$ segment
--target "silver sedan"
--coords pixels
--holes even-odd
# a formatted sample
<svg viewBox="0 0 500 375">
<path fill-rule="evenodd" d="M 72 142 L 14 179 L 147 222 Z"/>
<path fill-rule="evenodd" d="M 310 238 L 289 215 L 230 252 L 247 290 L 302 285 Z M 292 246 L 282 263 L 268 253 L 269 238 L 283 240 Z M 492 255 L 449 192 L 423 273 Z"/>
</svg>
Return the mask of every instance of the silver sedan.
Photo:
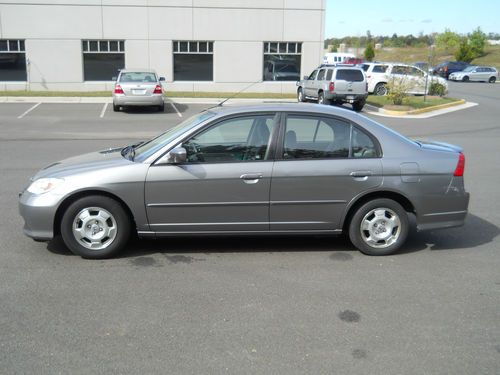
<svg viewBox="0 0 500 375">
<path fill-rule="evenodd" d="M 409 214 L 415 215 L 418 230 L 463 226 L 468 208 L 469 196 L 464 187 L 465 157 L 460 147 L 438 142 L 413 141 L 357 113 L 334 107 L 298 103 L 290 104 L 213 108 L 196 115 L 155 138 L 143 143 L 78 156 L 51 164 L 38 172 L 20 194 L 19 209 L 25 223 L 23 232 L 36 240 L 47 241 L 60 234 L 68 248 L 76 254 L 89 258 L 110 257 L 124 248 L 133 232 L 142 237 L 209 235 L 253 235 L 338 234 L 346 232 L 354 245 L 366 255 L 384 255 L 394 253 L 405 243 L 409 229 Z"/>
<path fill-rule="evenodd" d="M 132 106 L 153 106 L 157 107 L 159 111 L 164 111 L 163 89 L 162 83 L 166 79 L 163 77 L 159 77 L 154 70 L 149 70 L 145 69 L 139 70 L 124 69 L 119 72 L 113 92 L 113 109 L 115 112 L 120 110 L 121 107 Z"/>
</svg>

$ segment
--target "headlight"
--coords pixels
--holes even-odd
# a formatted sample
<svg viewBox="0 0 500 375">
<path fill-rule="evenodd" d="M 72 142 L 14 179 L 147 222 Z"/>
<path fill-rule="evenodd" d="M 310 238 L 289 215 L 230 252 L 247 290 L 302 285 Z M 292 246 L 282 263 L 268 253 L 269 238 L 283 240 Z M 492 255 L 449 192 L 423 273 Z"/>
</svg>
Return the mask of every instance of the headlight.
<svg viewBox="0 0 500 375">
<path fill-rule="evenodd" d="M 42 178 L 35 180 L 27 189 L 27 191 L 33 194 L 38 195 L 46 193 L 53 190 L 54 189 L 59 186 L 64 182 L 64 179 L 58 178 Z"/>
</svg>

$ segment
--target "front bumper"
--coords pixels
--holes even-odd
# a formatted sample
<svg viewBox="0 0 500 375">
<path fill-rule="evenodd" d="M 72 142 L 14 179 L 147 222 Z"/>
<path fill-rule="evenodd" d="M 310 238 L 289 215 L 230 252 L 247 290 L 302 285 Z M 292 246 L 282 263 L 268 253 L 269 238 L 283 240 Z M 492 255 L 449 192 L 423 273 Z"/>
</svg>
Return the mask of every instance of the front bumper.
<svg viewBox="0 0 500 375">
<path fill-rule="evenodd" d="M 156 94 L 151 96 L 144 96 L 136 95 L 138 96 L 126 95 L 117 95 L 113 96 L 113 104 L 117 106 L 160 106 L 164 104 L 163 95 L 161 94 Z"/>
<path fill-rule="evenodd" d="M 50 193 L 38 195 L 31 194 L 26 190 L 20 194 L 18 206 L 20 214 L 24 220 L 24 225 L 23 230 L 24 234 L 36 240 L 45 241 L 51 240 L 54 236 L 54 220 L 61 197 L 52 195 Z"/>
</svg>

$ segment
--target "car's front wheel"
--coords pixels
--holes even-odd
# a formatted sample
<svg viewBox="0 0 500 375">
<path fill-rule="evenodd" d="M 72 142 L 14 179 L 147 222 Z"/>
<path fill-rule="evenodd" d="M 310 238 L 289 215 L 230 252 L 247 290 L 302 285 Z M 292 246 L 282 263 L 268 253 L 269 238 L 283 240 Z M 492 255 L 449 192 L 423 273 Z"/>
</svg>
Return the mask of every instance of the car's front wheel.
<svg viewBox="0 0 500 375">
<path fill-rule="evenodd" d="M 468 76 L 464 76 L 462 79 L 463 82 L 468 82 L 469 81 L 469 77 Z"/>
<path fill-rule="evenodd" d="M 63 240 L 66 245 L 74 254 L 79 255 L 85 258 L 98 259 L 107 258 L 114 255 L 124 248 L 130 236 L 131 226 L 131 222 L 129 217 L 121 205 L 113 199 L 103 196 L 95 195 L 81 198 L 72 203 L 66 210 L 62 218 L 61 225 L 61 233 Z"/>
<path fill-rule="evenodd" d="M 401 205 L 395 201 L 390 199 L 380 198 L 368 202 L 362 205 L 357 209 L 352 218 L 349 225 L 349 237 L 354 246 L 363 253 L 369 255 L 387 255 L 396 252 L 403 244 L 406 240 L 408 234 L 409 224 L 408 215 Z"/>
<path fill-rule="evenodd" d="M 297 98 L 298 102 L 303 102 L 305 101 L 304 92 L 303 94 L 303 89 L 301 88 L 300 87 L 297 91 Z"/>
</svg>

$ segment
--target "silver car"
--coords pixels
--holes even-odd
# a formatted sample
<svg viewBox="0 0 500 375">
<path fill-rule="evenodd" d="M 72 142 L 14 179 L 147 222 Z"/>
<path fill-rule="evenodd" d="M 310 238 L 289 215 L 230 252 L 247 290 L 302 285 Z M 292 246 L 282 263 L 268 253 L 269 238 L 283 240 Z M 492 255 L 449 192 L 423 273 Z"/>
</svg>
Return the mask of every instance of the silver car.
<svg viewBox="0 0 500 375">
<path fill-rule="evenodd" d="M 463 177 L 465 158 L 460 147 L 443 143 L 412 141 L 364 116 L 344 109 L 314 104 L 294 104 L 217 107 L 198 114 L 147 142 L 87 154 L 56 162 L 40 170 L 20 194 L 19 209 L 25 223 L 23 232 L 36 240 L 47 241 L 60 234 L 68 248 L 76 254 L 89 258 L 111 257 L 125 247 L 131 234 L 136 233 L 141 237 L 209 235 L 253 235 L 338 234 L 346 231 L 353 244 L 363 253 L 373 255 L 392 254 L 404 244 L 409 230 L 409 213 L 415 214 L 418 230 L 463 226 L 468 209 L 469 195 L 465 190 Z"/>
<path fill-rule="evenodd" d="M 113 90 L 113 110 L 116 112 L 120 110 L 120 107 L 133 106 L 153 106 L 157 107 L 159 111 L 164 111 L 163 89 L 161 82 L 165 81 L 165 77 L 159 77 L 154 70 L 144 69 L 138 70 L 122 69 L 117 77 L 115 86 Z"/>
<path fill-rule="evenodd" d="M 449 80 L 466 82 L 471 81 L 480 81 L 484 82 L 495 83 L 498 78 L 498 72 L 495 67 L 477 66 L 469 66 L 462 71 L 451 73 L 448 78 Z"/>
</svg>

